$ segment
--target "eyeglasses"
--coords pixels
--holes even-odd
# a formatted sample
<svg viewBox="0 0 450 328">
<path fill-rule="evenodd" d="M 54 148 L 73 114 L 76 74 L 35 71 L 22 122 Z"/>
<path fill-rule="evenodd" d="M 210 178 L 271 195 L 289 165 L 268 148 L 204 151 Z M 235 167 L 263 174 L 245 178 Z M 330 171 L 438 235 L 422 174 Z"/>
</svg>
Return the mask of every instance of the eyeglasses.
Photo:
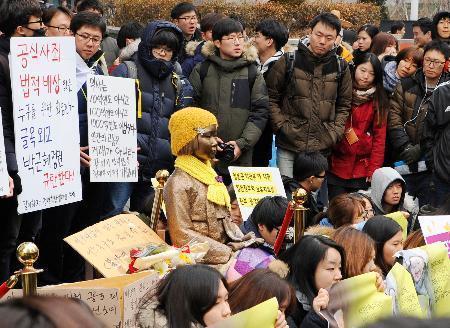
<svg viewBox="0 0 450 328">
<path fill-rule="evenodd" d="M 58 32 L 66 34 L 65 33 L 71 28 L 64 26 L 55 26 L 47 25 L 47 27 L 49 27 L 54 28 L 58 30 Z"/>
<path fill-rule="evenodd" d="M 194 16 L 188 16 L 182 17 L 178 17 L 178 20 L 184 20 L 186 22 L 190 22 L 199 20 L 198 19 L 196 15 Z"/>
<path fill-rule="evenodd" d="M 321 179 L 325 179 L 326 178 L 326 174 L 322 175 L 314 175 L 314 177 Z"/>
<path fill-rule="evenodd" d="M 429 65 L 427 66 L 432 66 L 433 63 L 433 66 L 439 67 L 445 64 L 445 62 L 442 62 L 438 60 L 433 60 L 429 58 L 424 58 L 424 64 Z"/>
<path fill-rule="evenodd" d="M 160 55 L 163 55 L 164 52 L 164 56 L 165 55 L 173 54 L 173 50 L 165 47 L 155 47 L 151 50 L 154 51 Z"/>
<path fill-rule="evenodd" d="M 101 43 L 102 39 L 97 37 L 93 37 L 87 34 L 81 34 L 75 33 L 76 35 L 80 37 L 83 42 L 87 43 L 91 40 L 94 45 L 97 45 Z"/>
<path fill-rule="evenodd" d="M 36 23 L 42 24 L 43 23 L 42 18 L 41 20 L 28 22 L 26 25 L 28 25 Z"/>
<path fill-rule="evenodd" d="M 231 41 L 236 42 L 244 42 L 245 38 L 242 34 L 237 34 L 239 35 L 231 35 L 227 37 L 222 37 L 222 40 L 227 41 L 233 40 Z"/>
<path fill-rule="evenodd" d="M 367 219 L 366 220 L 368 219 L 370 214 L 373 216 L 375 215 L 375 212 L 373 208 L 369 209 L 367 209 L 363 211 L 363 218 Z"/>
</svg>

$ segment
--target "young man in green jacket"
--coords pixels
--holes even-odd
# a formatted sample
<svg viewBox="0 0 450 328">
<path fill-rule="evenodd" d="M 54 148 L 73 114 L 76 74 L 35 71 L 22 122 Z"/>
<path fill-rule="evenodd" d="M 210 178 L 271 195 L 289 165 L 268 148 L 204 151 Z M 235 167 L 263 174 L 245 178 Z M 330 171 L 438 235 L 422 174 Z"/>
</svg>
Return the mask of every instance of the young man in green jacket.
<svg viewBox="0 0 450 328">
<path fill-rule="evenodd" d="M 257 50 L 252 46 L 245 43 L 242 24 L 232 19 L 226 17 L 215 24 L 212 31 L 213 42 L 206 43 L 201 52 L 207 57 L 204 62 L 196 66 L 190 76 L 190 81 L 194 89 L 194 103 L 198 106 L 208 110 L 216 116 L 219 124 L 218 135 L 223 142 L 234 146 L 234 158 L 230 164 L 220 161 L 216 167 L 217 172 L 226 178 L 228 174 L 227 165 L 252 166 L 253 147 L 259 139 L 269 117 L 269 104 L 266 86 L 263 76 L 256 68 Z"/>
</svg>

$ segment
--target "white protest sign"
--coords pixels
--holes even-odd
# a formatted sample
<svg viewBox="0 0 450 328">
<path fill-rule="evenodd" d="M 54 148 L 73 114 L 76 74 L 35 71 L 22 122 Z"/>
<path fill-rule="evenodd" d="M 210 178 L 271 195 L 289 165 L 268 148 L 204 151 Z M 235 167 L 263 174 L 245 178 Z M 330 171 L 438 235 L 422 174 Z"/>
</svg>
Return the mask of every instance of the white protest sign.
<svg viewBox="0 0 450 328">
<path fill-rule="evenodd" d="M 234 188 L 244 222 L 248 219 L 259 200 L 267 196 L 281 196 L 286 197 L 286 195 L 279 170 L 278 168 L 268 167 L 241 167 L 229 166 L 229 170 Z"/>
<path fill-rule="evenodd" d="M 0 114 L 0 196 L 8 195 L 9 191 L 9 175 L 7 169 L 6 157 L 4 144 L 3 129 L 2 121 L 2 117 Z"/>
<path fill-rule="evenodd" d="M 121 328 L 121 315 L 120 292 L 120 288 L 105 288 L 101 287 L 97 288 L 61 288 L 53 286 L 38 288 L 37 292 L 39 295 L 56 296 L 70 298 L 74 298 L 83 301 L 91 309 L 95 316 L 103 322 L 107 327 L 116 328 Z M 12 298 L 22 297 L 23 294 L 21 289 L 13 289 L 8 292 L 2 300 L 8 300 Z"/>
<path fill-rule="evenodd" d="M 75 68 L 76 58 L 74 37 L 50 37 L 24 38 L 11 38 L 11 50 L 10 61 L 13 107 L 14 111 L 15 147 L 19 173 L 22 183 L 23 191 L 18 197 L 18 213 L 25 213 L 79 201 L 82 197 L 79 158 L 79 138 L 78 109 Z"/>
<path fill-rule="evenodd" d="M 87 100 L 89 143 L 89 153 L 91 157 L 90 172 L 90 178 L 91 182 L 138 182 L 137 155 L 136 112 L 135 80 L 116 77 L 89 75 L 87 82 Z"/>
<path fill-rule="evenodd" d="M 439 242 L 443 242 L 447 246 L 448 250 L 449 257 L 450 259 L 450 215 L 438 215 L 434 216 L 420 216 L 418 217 L 423 235 L 425 240 L 427 244 L 431 244 Z"/>
</svg>

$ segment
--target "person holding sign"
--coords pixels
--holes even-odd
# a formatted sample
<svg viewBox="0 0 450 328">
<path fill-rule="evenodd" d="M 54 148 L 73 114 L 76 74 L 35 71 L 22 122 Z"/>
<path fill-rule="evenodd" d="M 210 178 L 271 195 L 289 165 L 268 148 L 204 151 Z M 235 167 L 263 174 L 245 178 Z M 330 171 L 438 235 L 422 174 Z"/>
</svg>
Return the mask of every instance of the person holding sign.
<svg viewBox="0 0 450 328">
<path fill-rule="evenodd" d="M 0 229 L 0 281 L 6 280 L 10 274 L 10 264 L 11 258 L 14 253 L 22 224 L 22 216 L 17 215 L 17 195 L 22 192 L 21 180 L 18 174 L 18 168 L 15 150 L 15 140 L 11 83 L 10 78 L 10 69 L 8 59 L 11 37 L 31 37 L 43 34 L 41 17 L 42 13 L 38 1 L 34 0 L 12 0 L 2 4 L 0 15 L 0 30 L 4 33 L 0 38 L 0 102 L 7 167 L 9 178 L 10 191 L 8 197 L 0 198 L 0 210 L 2 229 Z M 27 230 L 34 234 L 39 223 L 40 219 L 40 212 L 35 212 L 28 214 L 24 222 L 27 226 Z M 27 239 L 35 236 L 26 236 Z"/>
<path fill-rule="evenodd" d="M 145 213 L 150 216 L 153 202 L 153 191 L 151 180 L 158 170 L 164 169 L 173 172 L 174 159 L 170 150 L 170 134 L 168 130 L 168 122 L 172 114 L 176 111 L 192 104 L 192 88 L 188 80 L 182 76 L 181 68 L 177 61 L 179 50 L 183 41 L 182 31 L 172 23 L 164 21 L 155 21 L 148 24 L 142 33 L 142 37 L 137 50 L 130 58 L 116 68 L 112 74 L 114 76 L 137 79 L 142 96 L 142 117 L 138 118 L 137 123 L 138 143 L 139 179 L 137 183 L 131 183 L 127 182 L 114 184 L 112 192 L 115 196 L 115 203 L 121 210 L 130 198 L 130 210 Z"/>
<path fill-rule="evenodd" d="M 179 248 L 195 240 L 197 242 L 208 242 L 210 249 L 203 259 L 203 263 L 214 264 L 222 264 L 228 262 L 233 251 L 251 245 L 255 240 L 254 234 L 250 233 L 244 236 L 237 226 L 231 222 L 230 213 L 230 197 L 221 177 L 216 174 L 211 164 L 216 154 L 218 142 L 217 133 L 217 118 L 208 111 L 198 108 L 188 107 L 173 114 L 169 122 L 169 129 L 171 136 L 171 146 L 172 152 L 177 158 L 175 162 L 175 170 L 166 183 L 163 196 L 166 206 L 168 226 L 172 243 Z"/>
</svg>

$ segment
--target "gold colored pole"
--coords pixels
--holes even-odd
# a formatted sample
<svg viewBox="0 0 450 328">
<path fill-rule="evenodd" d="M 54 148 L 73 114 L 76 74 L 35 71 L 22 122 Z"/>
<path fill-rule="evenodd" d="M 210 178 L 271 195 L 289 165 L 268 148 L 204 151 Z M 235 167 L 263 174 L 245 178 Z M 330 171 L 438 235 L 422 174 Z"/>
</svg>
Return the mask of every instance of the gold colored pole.
<svg viewBox="0 0 450 328">
<path fill-rule="evenodd" d="M 161 170 L 157 172 L 155 177 L 159 184 L 155 189 L 155 194 L 151 215 L 150 220 L 150 224 L 151 229 L 157 232 L 157 226 L 161 208 L 163 199 L 163 191 L 165 183 L 167 180 L 170 174 L 167 170 Z"/>
<path fill-rule="evenodd" d="M 16 253 L 18 259 L 24 266 L 24 268 L 18 272 L 21 277 L 23 293 L 23 296 L 27 296 L 36 295 L 37 291 L 37 273 L 44 271 L 40 269 L 35 269 L 33 265 L 39 256 L 39 250 L 35 244 L 31 242 L 24 242 L 18 246 Z"/>
<path fill-rule="evenodd" d="M 293 206 L 294 214 L 293 213 L 294 223 L 294 243 L 298 242 L 303 236 L 306 224 L 306 213 L 307 209 L 303 205 L 307 200 L 307 193 L 303 188 L 299 188 L 292 193 Z"/>
</svg>

